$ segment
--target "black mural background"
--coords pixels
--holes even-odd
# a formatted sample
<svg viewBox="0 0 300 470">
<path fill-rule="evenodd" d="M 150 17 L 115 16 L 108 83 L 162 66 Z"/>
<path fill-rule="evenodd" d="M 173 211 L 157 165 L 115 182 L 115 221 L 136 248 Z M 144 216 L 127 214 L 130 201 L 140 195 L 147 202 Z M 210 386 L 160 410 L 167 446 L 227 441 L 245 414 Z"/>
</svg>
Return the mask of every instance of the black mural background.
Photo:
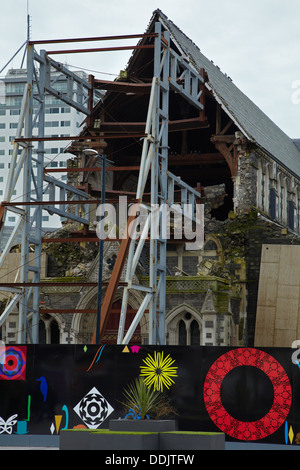
<svg viewBox="0 0 300 470">
<path fill-rule="evenodd" d="M 171 365 L 176 367 L 177 376 L 171 378 L 175 381 L 169 388 L 165 388 L 179 414 L 177 417 L 179 430 L 202 431 L 221 431 L 211 419 L 206 409 L 203 396 L 203 387 L 206 375 L 214 362 L 227 351 L 239 348 L 215 347 L 145 346 L 138 347 L 134 353 L 129 347 L 128 352 L 124 352 L 124 346 L 114 345 L 104 345 L 99 358 L 100 345 L 26 345 L 26 380 L 0 380 L 0 416 L 6 424 L 10 417 L 17 414 L 17 421 L 26 421 L 26 426 L 21 427 L 13 426 L 12 433 L 51 434 L 50 428 L 56 416 L 61 416 L 59 428 L 51 432 L 55 434 L 64 427 L 71 428 L 85 424 L 73 409 L 94 386 L 109 403 L 114 410 L 98 428 L 108 428 L 109 420 L 125 417 L 125 411 L 119 403 L 124 389 L 134 378 L 138 377 L 145 360 L 149 355 L 153 357 L 155 352 L 163 353 L 164 357 L 169 355 L 175 362 Z M 259 368 L 247 366 L 237 366 L 223 380 L 221 389 L 222 403 L 230 415 L 242 421 L 254 421 L 261 418 L 268 412 L 273 400 L 273 388 L 268 377 Z M 300 430 L 300 367 L 292 362 L 291 356 L 294 350 L 287 348 L 260 348 L 281 364 L 289 379 L 292 391 L 292 401 L 290 410 L 286 420 L 288 428 L 293 430 L 293 444 L 297 443 L 297 434 Z M 286 423 L 260 442 L 286 443 Z M 41 391 L 41 377 L 46 378 L 47 388 L 46 401 Z M 235 440 L 229 436 L 226 436 L 226 440 Z M 0 431 L 7 432 L 2 425 Z"/>
</svg>

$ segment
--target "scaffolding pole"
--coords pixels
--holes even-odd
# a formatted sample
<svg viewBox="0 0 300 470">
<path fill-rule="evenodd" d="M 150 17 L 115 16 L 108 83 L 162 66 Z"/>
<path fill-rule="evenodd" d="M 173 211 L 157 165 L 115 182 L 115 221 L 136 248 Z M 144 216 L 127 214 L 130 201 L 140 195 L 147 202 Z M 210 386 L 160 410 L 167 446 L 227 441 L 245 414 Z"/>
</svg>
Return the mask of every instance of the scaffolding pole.
<svg viewBox="0 0 300 470">
<path fill-rule="evenodd" d="M 78 204 L 90 198 L 86 193 L 56 180 L 50 176 L 44 176 L 44 143 L 46 139 L 44 134 L 45 114 L 45 93 L 54 94 L 51 84 L 51 70 L 54 68 L 67 76 L 70 84 L 68 95 L 59 95 L 60 99 L 87 115 L 89 114 L 87 95 L 90 88 L 90 84 L 48 57 L 46 51 L 42 51 L 38 55 L 34 48 L 34 43 L 27 43 L 27 81 L 24 92 L 18 126 L 13 147 L 12 158 L 3 202 L 1 206 L 0 235 L 4 228 L 7 211 L 12 211 L 18 215 L 19 219 L 0 256 L 1 267 L 19 233 L 21 237 L 21 253 L 19 286 L 15 288 L 2 285 L 0 290 L 13 292 L 14 296 L 0 316 L 0 327 L 4 323 L 12 311 L 18 306 L 19 315 L 18 322 L 18 343 L 25 343 L 29 341 L 35 344 L 39 342 L 39 321 L 42 237 L 43 232 L 42 221 L 42 210 L 70 218 L 80 223 L 88 224 L 87 208 L 82 216 L 68 212 L 62 204 L 57 207 L 44 200 L 44 193 L 48 190 L 55 200 L 56 187 L 60 190 L 60 194 L 66 199 L 68 191 L 72 198 L 78 199 Z M 15 188 L 20 178 L 22 178 L 22 189 L 23 199 L 21 204 L 14 204 L 11 200 Z M 34 258 L 32 262 L 29 256 L 30 246 L 34 246 Z M 36 155 L 33 155 L 33 143 L 36 139 L 37 143 Z M 37 126 L 38 132 L 37 136 L 33 136 L 33 126 Z M 31 207 L 35 207 L 32 214 Z"/>
<path fill-rule="evenodd" d="M 27 42 L 27 79 L 15 141 L 4 200 L 0 206 L 0 236 L 4 226 L 7 211 L 13 211 L 19 219 L 0 257 L 0 268 L 17 235 L 21 233 L 21 249 L 20 282 L 13 285 L 0 284 L 0 289 L 15 294 L 0 317 L 0 327 L 5 322 L 12 311 L 18 306 L 19 312 L 19 343 L 38 343 L 39 337 L 40 291 L 41 285 L 42 219 L 42 210 L 58 215 L 89 226 L 89 204 L 93 202 L 87 193 L 59 181 L 47 174 L 44 169 L 44 141 L 99 139 L 93 136 L 77 136 L 65 138 L 46 137 L 44 132 L 45 110 L 45 93 L 52 95 L 85 114 L 89 123 L 93 107 L 93 76 L 88 81 L 67 69 L 64 65 L 50 58 L 49 54 L 69 53 L 148 48 L 154 49 L 154 66 L 145 133 L 105 134 L 100 139 L 135 138 L 139 135 L 144 140 L 140 165 L 136 168 L 139 172 L 138 185 L 135 200 L 137 207 L 146 206 L 149 211 L 144 236 L 137 242 L 135 234 L 136 226 L 135 213 L 129 216 L 127 227 L 128 233 L 122 239 L 119 251 L 101 308 L 100 342 L 103 336 L 118 284 L 124 287 L 118 337 L 118 344 L 129 342 L 143 315 L 149 315 L 149 344 L 165 344 L 166 276 L 166 237 L 164 233 L 163 214 L 157 207 L 173 204 L 176 188 L 181 194 L 181 205 L 189 203 L 191 220 L 198 222 L 196 203 L 202 195 L 168 171 L 169 94 L 171 89 L 180 95 L 199 110 L 203 111 L 202 97 L 204 80 L 202 76 L 170 47 L 170 35 L 168 31 L 162 32 L 162 27 L 160 22 L 155 24 L 155 33 L 143 35 L 37 41 Z M 39 55 L 34 48 L 35 44 L 90 41 L 113 39 L 123 39 L 127 37 L 152 38 L 155 44 L 147 45 L 55 51 L 41 51 Z M 150 247 L 150 259 L 149 282 L 147 286 L 134 284 L 136 268 L 146 239 Z M 126 334 L 125 329 L 128 295 L 131 288 L 143 292 L 144 298 Z M 68 79 L 68 89 L 66 94 L 58 92 L 53 85 L 51 74 L 53 68 Z M 12 204 L 11 197 L 21 175 L 23 179 L 23 204 Z M 145 186 L 149 176 L 151 184 L 151 199 L 145 192 Z M 35 259 L 30 263 L 29 246 L 34 245 Z M 125 284 L 119 280 L 127 259 Z M 37 155 L 33 156 L 33 142 L 37 142 Z M 138 89 L 144 93 L 150 93 L 148 86 Z M 97 87 L 105 89 L 108 85 L 97 82 Z M 49 200 L 44 200 L 45 191 L 49 189 Z M 61 198 L 56 202 L 55 194 L 57 188 Z M 33 129 L 37 124 L 38 134 L 33 136 Z M 129 84 L 122 84 L 125 93 Z M 77 210 L 67 210 L 73 204 Z M 34 85 L 38 91 L 33 95 Z M 95 331 L 92 340 L 98 335 Z M 145 235 L 150 230 L 150 237 Z M 33 106 L 37 100 L 38 106 Z"/>
<path fill-rule="evenodd" d="M 155 24 L 154 72 L 148 110 L 136 197 L 143 205 L 143 199 L 146 182 L 150 172 L 151 186 L 151 201 L 148 217 L 138 243 L 136 241 L 136 231 L 132 236 L 129 247 L 125 280 L 128 285 L 124 287 L 117 342 L 121 344 L 127 344 L 130 340 L 146 309 L 149 308 L 148 321 L 149 328 L 148 340 L 149 344 L 166 344 L 165 328 L 166 300 L 166 263 L 167 241 L 165 230 L 166 221 L 164 211 L 159 209 L 173 204 L 174 198 L 174 191 L 176 183 L 181 188 L 181 204 L 189 203 L 191 207 L 191 220 L 198 222 L 196 218 L 196 201 L 202 196 L 168 171 L 168 149 L 169 98 L 170 86 L 201 111 L 203 111 L 203 105 L 199 100 L 202 94 L 203 77 L 196 72 L 170 48 L 170 36 L 168 31 L 163 32 L 160 22 Z M 149 229 L 150 231 L 149 281 L 147 286 L 134 285 L 135 272 Z M 135 289 L 144 293 L 144 299 L 139 308 L 125 335 L 125 326 L 129 289 Z"/>
</svg>

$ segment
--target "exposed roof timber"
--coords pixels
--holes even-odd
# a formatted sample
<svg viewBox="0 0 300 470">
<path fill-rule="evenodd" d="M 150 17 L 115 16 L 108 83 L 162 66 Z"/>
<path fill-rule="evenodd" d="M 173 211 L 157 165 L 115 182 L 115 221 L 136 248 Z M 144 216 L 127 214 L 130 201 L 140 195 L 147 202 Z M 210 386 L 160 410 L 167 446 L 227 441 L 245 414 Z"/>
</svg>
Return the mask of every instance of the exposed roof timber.
<svg viewBox="0 0 300 470">
<path fill-rule="evenodd" d="M 225 142 L 217 142 L 219 141 L 215 142 L 216 149 L 222 154 L 227 162 L 231 172 L 231 173 L 234 178 L 237 174 L 237 169 L 238 155 L 234 148 L 232 154 L 230 150 L 227 146 Z"/>
<path fill-rule="evenodd" d="M 251 136 L 247 134 L 247 133 L 241 125 L 236 119 L 230 112 L 216 93 L 214 89 L 208 84 L 210 83 L 204 83 L 207 88 L 212 94 L 216 101 L 234 124 L 244 135 L 250 142 L 255 142 Z"/>
<path fill-rule="evenodd" d="M 120 132 L 129 133 L 127 132 L 142 134 L 145 129 L 146 122 L 106 122 L 104 121 L 100 123 L 100 129 L 96 129 L 104 133 L 103 138 L 106 139 L 105 132 L 109 132 L 111 133 L 115 132 L 122 133 Z M 185 130 L 192 130 L 201 128 L 205 127 L 209 127 L 208 121 L 203 121 L 199 115 L 198 117 L 187 119 L 177 120 L 173 121 L 169 121 L 168 126 L 169 132 L 175 132 Z"/>
<path fill-rule="evenodd" d="M 192 153 L 194 154 L 182 155 L 169 155 L 168 160 L 169 166 L 187 166 L 203 164 L 218 164 L 224 162 L 224 156 L 220 153 Z"/>
<path fill-rule="evenodd" d="M 169 166 L 173 166 L 206 164 L 210 164 L 223 163 L 224 157 L 219 153 L 199 153 L 195 152 L 195 153 L 183 155 L 180 154 L 176 155 L 169 155 L 168 160 Z M 78 167 L 74 168 L 44 168 L 44 173 L 60 173 L 65 172 L 70 173 L 75 172 L 79 173 L 90 172 L 101 172 L 103 167 Z M 112 166 L 106 167 L 106 171 L 118 172 L 131 171 L 139 171 L 140 167 L 139 165 L 129 165 L 127 166 Z M 126 160 L 130 157 L 126 156 Z"/>
<path fill-rule="evenodd" d="M 215 135 L 211 137 L 211 141 L 215 143 L 221 142 L 222 143 L 228 143 L 232 144 L 233 143 L 237 140 L 235 136 L 236 135 Z"/>
<path fill-rule="evenodd" d="M 120 81 L 109 81 L 94 79 L 94 88 L 103 90 L 112 91 L 119 93 L 147 94 L 150 94 L 151 90 L 152 82 L 146 83 L 132 83 Z"/>
</svg>

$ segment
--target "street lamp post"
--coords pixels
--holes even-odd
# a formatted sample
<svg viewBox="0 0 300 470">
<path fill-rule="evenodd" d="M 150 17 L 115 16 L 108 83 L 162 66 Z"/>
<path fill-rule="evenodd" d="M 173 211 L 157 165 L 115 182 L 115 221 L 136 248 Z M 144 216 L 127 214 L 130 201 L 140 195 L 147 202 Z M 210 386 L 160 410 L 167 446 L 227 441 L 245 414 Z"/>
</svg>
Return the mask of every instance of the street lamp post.
<svg viewBox="0 0 300 470">
<path fill-rule="evenodd" d="M 100 344 L 100 331 L 101 315 L 102 293 L 102 286 L 103 264 L 104 237 L 104 228 L 101 222 L 104 218 L 105 213 L 104 212 L 105 203 L 106 179 L 106 155 L 101 155 L 102 163 L 102 176 L 101 199 L 101 204 L 100 227 L 99 253 L 99 260 L 98 283 L 98 294 L 97 307 L 96 330 L 96 344 Z"/>
</svg>

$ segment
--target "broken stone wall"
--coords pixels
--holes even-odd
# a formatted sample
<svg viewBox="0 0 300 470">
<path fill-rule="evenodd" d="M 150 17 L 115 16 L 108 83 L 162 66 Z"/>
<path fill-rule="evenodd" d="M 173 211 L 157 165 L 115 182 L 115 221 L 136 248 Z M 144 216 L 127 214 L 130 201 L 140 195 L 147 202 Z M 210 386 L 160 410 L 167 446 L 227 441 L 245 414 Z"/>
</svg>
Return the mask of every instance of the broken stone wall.
<svg viewBox="0 0 300 470">
<path fill-rule="evenodd" d="M 257 159 L 256 155 L 254 151 L 249 152 L 245 150 L 240 152 L 239 156 L 237 176 L 234 179 L 234 195 L 233 199 L 234 205 L 234 212 L 237 214 L 248 212 L 251 207 L 256 206 L 257 182 Z"/>
</svg>

